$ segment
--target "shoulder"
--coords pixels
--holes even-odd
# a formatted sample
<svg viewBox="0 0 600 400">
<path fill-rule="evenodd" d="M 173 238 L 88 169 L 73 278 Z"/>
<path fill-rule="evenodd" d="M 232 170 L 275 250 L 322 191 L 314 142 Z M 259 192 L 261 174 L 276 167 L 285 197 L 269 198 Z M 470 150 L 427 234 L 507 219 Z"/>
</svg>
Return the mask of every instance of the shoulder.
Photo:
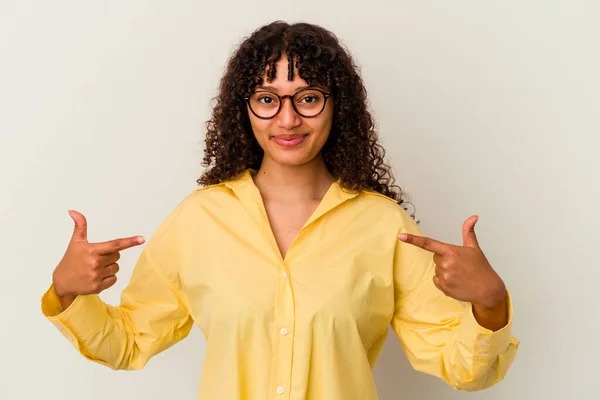
<svg viewBox="0 0 600 400">
<path fill-rule="evenodd" d="M 402 231 L 418 231 L 418 224 L 405 208 L 395 200 L 378 192 L 370 190 L 362 190 L 356 198 L 357 201 L 361 203 L 365 217 L 377 220 L 384 220 L 391 225 Z"/>
<path fill-rule="evenodd" d="M 233 193 L 227 182 L 222 183 L 200 187 L 193 190 L 183 199 L 183 202 L 194 204 L 206 202 L 212 200 L 216 198 L 228 197 L 232 196 Z"/>
<path fill-rule="evenodd" d="M 166 228 L 172 225 L 188 225 L 195 222 L 200 218 L 216 211 L 227 207 L 227 203 L 235 198 L 232 191 L 223 183 L 196 188 L 187 193 L 171 210 L 161 224 Z"/>
<path fill-rule="evenodd" d="M 231 201 L 236 201 L 236 197 L 233 191 L 224 183 L 217 184 L 194 189 L 185 196 L 180 202 L 174 211 L 174 213 L 189 216 L 192 214 L 197 214 L 204 211 L 211 210 L 215 212 L 222 210 L 230 205 Z"/>
<path fill-rule="evenodd" d="M 222 182 L 193 189 L 182 201 L 182 206 L 200 206 L 209 205 L 212 207 L 223 207 L 222 201 L 232 200 L 237 198 L 235 194 L 236 188 L 245 186 L 252 181 L 250 169 L 246 169 L 237 175 L 229 179 Z"/>
<path fill-rule="evenodd" d="M 370 209 L 374 212 L 382 216 L 393 218 L 410 218 L 407 212 L 396 200 L 378 192 L 371 190 L 365 190 L 367 189 L 361 191 L 357 197 L 357 201 L 361 203 L 365 208 Z"/>
</svg>

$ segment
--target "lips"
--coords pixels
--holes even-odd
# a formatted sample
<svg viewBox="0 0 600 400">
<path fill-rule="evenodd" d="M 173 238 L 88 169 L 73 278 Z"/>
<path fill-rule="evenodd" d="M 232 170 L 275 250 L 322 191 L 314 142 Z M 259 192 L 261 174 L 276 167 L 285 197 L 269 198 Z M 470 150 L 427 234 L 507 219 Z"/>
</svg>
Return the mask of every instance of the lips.
<svg viewBox="0 0 600 400">
<path fill-rule="evenodd" d="M 290 148 L 295 147 L 303 143 L 305 139 L 309 135 L 294 134 L 292 135 L 281 135 L 272 137 L 273 140 L 278 144 L 283 147 Z"/>
</svg>

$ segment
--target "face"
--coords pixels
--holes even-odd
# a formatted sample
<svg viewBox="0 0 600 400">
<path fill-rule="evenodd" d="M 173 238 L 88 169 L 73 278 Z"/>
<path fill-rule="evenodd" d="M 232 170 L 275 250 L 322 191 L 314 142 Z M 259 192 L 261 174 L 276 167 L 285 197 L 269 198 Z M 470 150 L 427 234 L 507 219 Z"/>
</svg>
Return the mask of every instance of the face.
<svg viewBox="0 0 600 400">
<path fill-rule="evenodd" d="M 265 162 L 273 162 L 277 164 L 288 166 L 300 166 L 318 160 L 321 155 L 321 150 L 328 139 L 332 124 L 333 106 L 333 100 L 330 96 L 325 102 L 325 107 L 321 113 L 314 117 L 308 118 L 301 116 L 295 111 L 289 98 L 284 99 L 279 113 L 270 119 L 262 119 L 255 116 L 248 106 L 248 112 L 253 132 L 259 144 L 264 151 Z M 308 86 L 307 82 L 300 78 L 296 70 L 292 81 L 287 80 L 288 60 L 284 57 L 277 62 L 276 66 L 277 76 L 272 82 L 266 82 L 266 74 L 263 80 L 263 85 L 256 88 L 256 92 L 260 92 L 260 101 L 263 106 L 273 102 L 271 94 L 275 93 L 281 97 L 285 95 L 293 95 Z M 304 114 L 301 107 L 310 107 L 310 103 L 315 101 L 314 97 L 294 98 L 298 109 Z M 326 88 L 318 88 L 325 92 L 330 93 Z"/>
</svg>

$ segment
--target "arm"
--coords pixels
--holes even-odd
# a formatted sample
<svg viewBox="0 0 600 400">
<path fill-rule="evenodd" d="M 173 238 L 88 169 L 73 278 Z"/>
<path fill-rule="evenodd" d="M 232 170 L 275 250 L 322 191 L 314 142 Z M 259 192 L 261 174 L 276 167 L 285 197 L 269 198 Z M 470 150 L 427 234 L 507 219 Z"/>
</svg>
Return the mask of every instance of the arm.
<svg viewBox="0 0 600 400">
<path fill-rule="evenodd" d="M 177 239 L 171 221 L 165 221 L 143 250 L 136 264 L 130 281 L 121 295 L 121 302 L 119 306 L 112 306 L 103 302 L 97 294 L 76 295 L 69 299 L 58 296 L 53 283 L 42 298 L 42 312 L 74 346 L 86 358 L 114 369 L 141 369 L 152 356 L 170 347 L 188 335 L 192 325 L 192 321 L 181 293 L 178 276 L 175 243 Z"/>
<path fill-rule="evenodd" d="M 488 304 L 474 306 L 472 302 L 466 301 L 461 302 L 445 294 L 440 288 L 446 289 L 436 276 L 436 264 L 432 253 L 422 248 L 399 241 L 396 249 L 394 271 L 395 297 L 395 310 L 392 322 L 392 326 L 402 345 L 412 366 L 417 370 L 440 378 L 454 388 L 471 391 L 489 388 L 503 379 L 517 352 L 519 341 L 511 334 L 512 326 L 512 306 L 510 294 L 506 291 L 504 297 L 499 302 L 495 299 Z M 403 228 L 401 233 L 418 236 L 423 235 L 419 227 L 407 215 L 403 217 Z"/>
</svg>

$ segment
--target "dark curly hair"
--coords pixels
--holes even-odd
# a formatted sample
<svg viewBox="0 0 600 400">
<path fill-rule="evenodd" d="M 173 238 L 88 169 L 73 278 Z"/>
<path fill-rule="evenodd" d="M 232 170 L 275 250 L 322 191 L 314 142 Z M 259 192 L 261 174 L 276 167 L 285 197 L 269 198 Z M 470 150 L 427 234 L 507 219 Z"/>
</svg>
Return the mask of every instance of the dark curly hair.
<svg viewBox="0 0 600 400">
<path fill-rule="evenodd" d="M 385 150 L 379 143 L 371 115 L 367 108 L 367 93 L 353 60 L 333 33 L 319 26 L 306 23 L 289 24 L 281 21 L 277 21 L 259 28 L 244 40 L 229 60 L 226 71 L 220 82 L 212 117 L 207 123 L 203 166 L 208 167 L 197 181 L 200 185 L 217 184 L 233 178 L 248 168 L 258 169 L 264 153 L 253 134 L 245 100 L 262 81 L 263 74 L 267 71 L 267 81 L 273 80 L 276 75 L 275 63 L 284 55 L 289 59 L 288 79 L 293 80 L 295 66 L 299 76 L 310 85 L 320 85 L 329 89 L 334 99 L 333 121 L 329 137 L 322 150 L 324 161 L 331 174 L 340 181 L 342 188 L 352 191 L 370 189 L 394 199 L 406 209 L 407 202 L 401 189 L 395 185 L 391 169 L 384 161 Z"/>
</svg>

